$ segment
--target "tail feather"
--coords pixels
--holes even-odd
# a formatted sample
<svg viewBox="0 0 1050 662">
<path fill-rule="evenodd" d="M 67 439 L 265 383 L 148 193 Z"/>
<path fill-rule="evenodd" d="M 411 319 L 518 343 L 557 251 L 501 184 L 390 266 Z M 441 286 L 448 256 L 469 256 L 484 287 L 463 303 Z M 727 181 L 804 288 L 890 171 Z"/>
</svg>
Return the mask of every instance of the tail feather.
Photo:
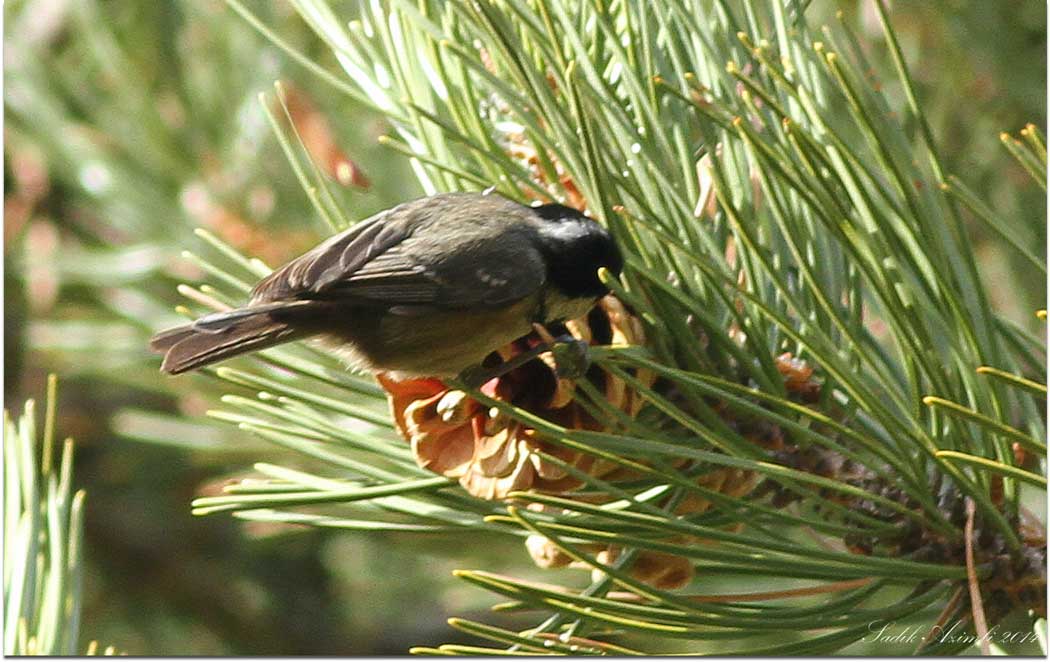
<svg viewBox="0 0 1050 662">
<path fill-rule="evenodd" d="M 205 366 L 240 354 L 263 349 L 309 335 L 306 331 L 294 327 L 285 321 L 274 319 L 270 314 L 274 308 L 270 306 L 256 308 L 245 308 L 209 316 L 197 322 L 167 330 L 157 334 L 150 341 L 151 350 L 166 354 L 160 370 L 174 375 Z"/>
</svg>

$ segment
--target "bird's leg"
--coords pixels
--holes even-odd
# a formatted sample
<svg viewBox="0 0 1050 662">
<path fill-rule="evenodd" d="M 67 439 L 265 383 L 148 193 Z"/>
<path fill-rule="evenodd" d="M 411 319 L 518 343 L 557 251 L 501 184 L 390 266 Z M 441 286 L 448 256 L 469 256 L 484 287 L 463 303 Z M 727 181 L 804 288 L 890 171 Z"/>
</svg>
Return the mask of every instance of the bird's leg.
<svg viewBox="0 0 1050 662">
<path fill-rule="evenodd" d="M 514 370 L 549 350 L 548 346 L 544 343 L 515 356 L 509 360 L 489 368 L 479 365 L 464 369 L 457 378 L 466 386 L 471 389 L 479 388 L 490 380 L 504 375 Z"/>
<path fill-rule="evenodd" d="M 477 388 L 494 378 L 502 376 L 549 351 L 554 355 L 557 377 L 569 379 L 579 379 L 585 374 L 589 365 L 589 343 L 567 333 L 554 337 L 542 325 L 534 324 L 534 328 L 543 342 L 535 347 L 515 356 L 509 360 L 490 368 L 485 368 L 480 365 L 465 369 L 457 378 L 469 388 Z"/>
</svg>

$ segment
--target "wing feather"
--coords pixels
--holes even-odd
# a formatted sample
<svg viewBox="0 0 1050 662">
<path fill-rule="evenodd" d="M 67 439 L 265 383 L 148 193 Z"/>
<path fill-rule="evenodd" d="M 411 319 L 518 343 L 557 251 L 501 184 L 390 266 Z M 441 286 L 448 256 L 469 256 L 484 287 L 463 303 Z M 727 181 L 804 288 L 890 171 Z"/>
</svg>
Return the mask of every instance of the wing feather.
<svg viewBox="0 0 1050 662">
<path fill-rule="evenodd" d="M 390 213 L 385 212 L 360 223 L 326 241 L 278 269 L 258 283 L 252 291 L 251 300 L 255 303 L 301 298 L 310 293 L 321 292 L 340 280 L 352 274 L 375 255 L 399 243 L 408 233 L 403 229 L 386 227 L 382 220 Z"/>
<path fill-rule="evenodd" d="M 435 223 L 440 216 L 459 213 L 450 198 L 445 209 L 431 198 L 429 202 L 407 203 L 362 222 L 328 240 L 279 269 L 258 284 L 251 294 L 254 303 L 303 299 L 344 300 L 350 303 L 408 310 L 414 307 L 460 308 L 475 305 L 495 306 L 516 301 L 538 290 L 546 280 L 545 260 L 533 244 L 530 227 L 519 223 L 507 230 L 503 224 L 493 222 L 494 216 L 462 218 L 455 224 Z M 451 243 L 448 233 L 460 233 Z M 506 213 L 506 206 L 492 213 Z"/>
</svg>

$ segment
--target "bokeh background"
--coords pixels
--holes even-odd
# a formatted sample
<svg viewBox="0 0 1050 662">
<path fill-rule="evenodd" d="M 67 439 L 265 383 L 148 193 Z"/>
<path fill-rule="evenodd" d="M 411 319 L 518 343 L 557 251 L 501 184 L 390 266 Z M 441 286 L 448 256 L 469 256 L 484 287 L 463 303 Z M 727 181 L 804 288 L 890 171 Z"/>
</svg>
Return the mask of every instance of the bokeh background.
<svg viewBox="0 0 1050 662">
<path fill-rule="evenodd" d="M 4 3 L 4 407 L 16 410 L 27 397 L 42 397 L 47 372 L 60 375 L 59 433 L 77 438 L 77 483 L 88 490 L 83 634 L 133 654 L 403 654 L 409 646 L 464 641 L 445 625 L 447 615 L 471 616 L 487 608 L 493 598 L 451 577 L 451 570 L 461 566 L 542 578 L 517 541 L 376 533 L 339 533 L 242 523 L 225 516 L 192 517 L 188 502 L 259 461 L 279 462 L 282 452 L 203 416 L 222 394 L 204 377 L 164 378 L 145 346 L 151 332 L 176 321 L 177 284 L 198 282 L 205 274 L 181 250 L 201 248 L 198 226 L 273 266 L 295 256 L 325 236 L 266 119 L 260 98 L 280 79 L 290 92 L 292 117 L 318 164 L 331 175 L 349 216 L 359 218 L 421 193 L 404 158 L 376 141 L 389 127 L 287 56 L 219 0 L 14 0 Z M 1005 3 L 894 1 L 892 15 L 949 172 L 960 174 L 1012 226 L 1034 238 L 1038 252 L 1046 244 L 1045 197 L 1000 145 L 999 133 L 1046 121 L 1046 5 L 1038 0 Z M 1045 306 L 1045 283 L 997 240 L 974 226 L 972 234 L 993 304 L 1019 324 L 1037 331 L 1033 310 Z M 252 5 L 279 37 L 335 72 L 332 56 L 283 0 Z M 890 71 L 874 16 L 865 2 L 811 3 L 818 18 L 840 9 L 870 41 L 874 75 Z M 353 17 L 357 1 L 331 2 L 338 15 Z"/>
</svg>

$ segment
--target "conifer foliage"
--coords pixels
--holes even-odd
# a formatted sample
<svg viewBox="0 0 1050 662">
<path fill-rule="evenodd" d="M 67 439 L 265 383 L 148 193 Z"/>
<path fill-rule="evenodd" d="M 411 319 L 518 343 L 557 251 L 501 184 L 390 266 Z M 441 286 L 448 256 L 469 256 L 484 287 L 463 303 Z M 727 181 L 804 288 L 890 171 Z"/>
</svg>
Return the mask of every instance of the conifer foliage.
<svg viewBox="0 0 1050 662">
<path fill-rule="evenodd" d="M 978 636 L 1016 612 L 1033 622 L 1045 616 L 1045 533 L 1025 504 L 1045 491 L 1044 344 L 994 311 L 979 276 L 963 213 L 1006 235 L 1002 222 L 944 167 L 884 5 L 874 3 L 895 71 L 873 71 L 860 38 L 845 25 L 810 26 L 802 3 L 661 0 L 655 3 L 509 1 L 371 4 L 353 21 L 314 1 L 294 3 L 303 18 L 331 49 L 342 70 L 334 72 L 296 54 L 325 83 L 388 116 L 394 130 L 383 140 L 406 155 L 426 192 L 494 187 L 511 198 L 562 202 L 584 210 L 613 231 L 628 257 L 622 278 L 603 275 L 619 301 L 641 322 L 641 341 L 592 345 L 595 367 L 568 395 L 600 428 L 538 413 L 540 408 L 491 392 L 457 393 L 454 398 L 525 426 L 542 444 L 475 449 L 471 466 L 518 467 L 518 452 L 554 477 L 572 476 L 571 486 L 468 493 L 417 465 L 423 436 L 414 458 L 380 412 L 385 394 L 367 380 L 341 374 L 316 351 L 273 350 L 265 360 L 285 372 L 218 368 L 219 378 L 258 389 L 258 396 L 229 398 L 220 417 L 333 465 L 327 476 L 257 465 L 268 479 L 246 481 L 224 496 L 197 500 L 198 513 L 232 509 L 238 516 L 351 528 L 490 529 L 524 537 L 539 565 L 590 568 L 592 581 L 582 590 L 468 570 L 458 576 L 506 598 L 500 610 L 546 610 L 546 619 L 522 632 L 454 618 L 452 626 L 491 641 L 494 648 L 447 645 L 442 652 L 651 653 L 674 650 L 777 654 L 833 652 L 864 638 L 878 622 L 914 622 L 931 631 L 915 652 L 946 653 L 966 649 L 975 639 L 936 637 L 937 628 L 956 623 Z M 1003 142 L 1036 179 L 1046 176 L 1043 135 L 1031 125 Z M 426 406 L 437 419 L 462 413 L 431 389 L 411 399 L 391 394 L 400 431 Z M 304 184 L 335 228 L 347 223 L 307 161 L 296 161 Z M 615 379 L 641 402 L 637 412 L 623 410 L 604 387 Z M 320 502 L 344 502 L 365 515 L 353 518 L 309 509 Z M 229 0 L 236 12 L 281 44 L 245 3 Z M 636 652 L 621 643 L 636 633 L 654 635 Z M 892 80 L 904 99 L 894 106 L 882 90 Z M 240 262 L 238 278 L 263 275 L 252 263 Z M 1025 246 L 1017 246 L 1038 270 L 1046 264 Z"/>
<path fill-rule="evenodd" d="M 571 334 L 589 345 L 585 374 L 566 378 L 557 351 L 529 362 L 478 389 L 429 379 L 403 382 L 348 372 L 333 352 L 308 342 L 282 346 L 204 370 L 217 401 L 208 416 L 284 449 L 296 462 L 257 462 L 253 474 L 191 504 L 196 514 L 229 513 L 246 521 L 423 536 L 438 532 L 470 542 L 501 535 L 522 541 L 521 554 L 545 569 L 543 582 L 468 568 L 455 576 L 494 596 L 491 622 L 451 618 L 449 624 L 478 643 L 413 649 L 433 654 L 858 654 L 876 633 L 920 632 L 879 649 L 898 653 L 1035 652 L 1046 628 L 1045 494 L 1046 490 L 1045 341 L 997 310 L 979 272 L 972 237 L 976 231 L 1002 241 L 1013 256 L 1045 276 L 1045 257 L 959 173 L 948 172 L 884 0 L 870 3 L 878 34 L 856 34 L 847 20 L 812 25 L 804 0 L 403 0 L 363 2 L 352 16 L 322 0 L 290 0 L 290 5 L 326 50 L 306 52 L 253 2 L 226 0 L 231 13 L 312 75 L 263 94 L 259 105 L 316 217 L 333 233 L 356 222 L 337 188 L 385 185 L 342 153 L 311 99 L 323 93 L 384 116 L 390 129 L 380 142 L 404 157 L 424 193 L 491 189 L 522 202 L 557 202 L 580 209 L 610 229 L 626 256 L 622 275 L 600 274 L 612 292 L 588 315 L 547 331 Z M 203 281 L 179 285 L 187 318 L 238 304 L 277 261 L 247 220 L 203 214 L 213 221 L 188 256 Z M 1023 170 L 1045 187 L 1047 150 L 1041 129 L 1031 124 L 1001 139 Z M 505 361 L 544 340 L 539 331 L 497 351 Z M 994 635 L 1008 629 L 1023 633 L 1012 641 Z M 141 297 L 155 313 L 159 294 Z"/>
</svg>

